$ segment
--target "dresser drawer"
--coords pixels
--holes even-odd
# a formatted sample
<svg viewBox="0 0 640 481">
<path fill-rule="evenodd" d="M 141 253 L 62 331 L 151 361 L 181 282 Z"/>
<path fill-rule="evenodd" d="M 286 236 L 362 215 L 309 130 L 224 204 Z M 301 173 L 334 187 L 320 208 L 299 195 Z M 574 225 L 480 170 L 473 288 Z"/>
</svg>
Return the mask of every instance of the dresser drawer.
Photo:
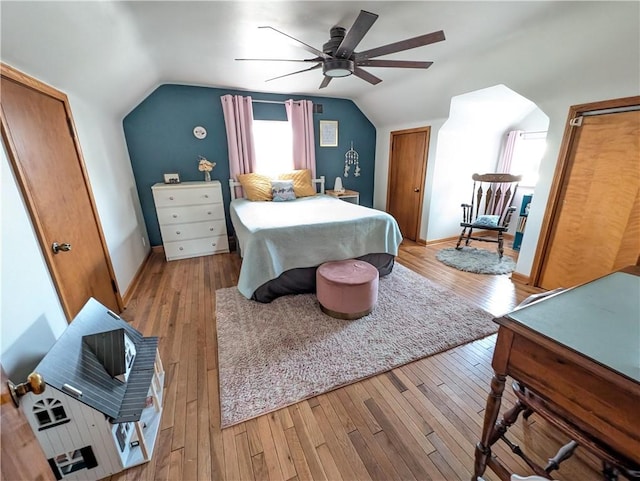
<svg viewBox="0 0 640 481">
<path fill-rule="evenodd" d="M 199 204 L 206 204 L 222 202 L 222 198 L 221 189 L 217 183 L 210 186 L 192 187 L 188 188 L 176 187 L 157 188 L 153 189 L 154 200 L 156 207 L 181 206 Z"/>
<path fill-rule="evenodd" d="M 207 205 L 178 206 L 174 207 L 163 207 L 157 209 L 158 221 L 160 225 L 173 224 L 178 224 L 202 221 L 211 220 L 224 220 L 224 209 L 222 204 L 211 204 Z"/>
<path fill-rule="evenodd" d="M 161 231 L 163 242 L 177 241 L 215 236 L 226 235 L 226 222 L 223 220 L 215 220 L 213 221 L 200 222 L 181 224 L 161 225 Z"/>
<path fill-rule="evenodd" d="M 172 260 L 184 258 L 193 257 L 229 251 L 227 235 L 220 235 L 220 236 L 205 238 L 171 242 L 164 241 L 165 256 L 167 260 Z"/>
</svg>

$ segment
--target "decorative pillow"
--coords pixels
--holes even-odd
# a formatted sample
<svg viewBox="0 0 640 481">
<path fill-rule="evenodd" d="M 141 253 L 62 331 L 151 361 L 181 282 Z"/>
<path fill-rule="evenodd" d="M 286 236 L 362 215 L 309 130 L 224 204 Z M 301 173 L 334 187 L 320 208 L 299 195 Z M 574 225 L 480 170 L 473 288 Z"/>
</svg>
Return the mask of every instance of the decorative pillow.
<svg viewBox="0 0 640 481">
<path fill-rule="evenodd" d="M 280 180 L 281 181 L 271 181 L 271 187 L 272 197 L 274 202 L 283 201 L 295 200 L 296 198 L 294 189 L 293 180 L 288 180 L 284 181 Z"/>
<path fill-rule="evenodd" d="M 498 227 L 499 217 L 501 216 L 495 215 L 479 215 L 475 221 L 472 225 L 474 227 Z"/>
<path fill-rule="evenodd" d="M 267 176 L 261 174 L 251 173 L 249 174 L 244 174 L 238 175 L 238 180 L 241 184 L 243 188 L 245 196 L 248 200 L 255 201 L 272 201 L 271 184 L 271 179 Z"/>
<path fill-rule="evenodd" d="M 279 179 L 284 180 L 293 180 L 293 185 L 296 197 L 316 196 L 316 190 L 311 180 L 311 172 L 307 169 L 303 169 L 301 170 L 296 170 L 279 175 Z"/>
</svg>

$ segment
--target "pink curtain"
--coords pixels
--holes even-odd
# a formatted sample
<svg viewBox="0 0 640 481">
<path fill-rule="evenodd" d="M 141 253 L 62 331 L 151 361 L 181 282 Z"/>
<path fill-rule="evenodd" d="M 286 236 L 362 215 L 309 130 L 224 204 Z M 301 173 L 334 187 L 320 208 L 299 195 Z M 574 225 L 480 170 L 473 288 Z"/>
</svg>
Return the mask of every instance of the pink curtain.
<svg viewBox="0 0 640 481">
<path fill-rule="evenodd" d="M 293 149 L 293 160 L 295 169 L 309 169 L 313 179 L 316 175 L 315 144 L 313 116 L 313 105 L 312 101 L 306 100 L 286 100 L 285 105 L 288 119 L 291 123 L 292 127 Z"/>
<path fill-rule="evenodd" d="M 511 166 L 516 143 L 520 135 L 523 131 L 519 130 L 509 131 L 507 138 L 501 157 L 498 162 L 496 170 L 496 173 L 511 173 L 510 170 Z"/>
<path fill-rule="evenodd" d="M 255 152 L 252 129 L 253 119 L 252 100 L 250 96 L 244 97 L 237 95 L 223 95 L 221 99 L 222 104 L 227 136 L 230 173 L 230 177 L 237 180 L 237 175 L 254 172 L 255 167 Z"/>
<path fill-rule="evenodd" d="M 516 144 L 520 136 L 523 131 L 519 130 L 513 130 L 508 133 L 502 155 L 498 162 L 495 173 L 511 173 L 510 171 Z M 509 186 L 509 184 L 495 184 L 493 188 L 495 192 L 499 189 L 501 190 L 502 197 L 498 203 L 496 211 L 501 212 L 504 207 L 504 197 Z"/>
</svg>

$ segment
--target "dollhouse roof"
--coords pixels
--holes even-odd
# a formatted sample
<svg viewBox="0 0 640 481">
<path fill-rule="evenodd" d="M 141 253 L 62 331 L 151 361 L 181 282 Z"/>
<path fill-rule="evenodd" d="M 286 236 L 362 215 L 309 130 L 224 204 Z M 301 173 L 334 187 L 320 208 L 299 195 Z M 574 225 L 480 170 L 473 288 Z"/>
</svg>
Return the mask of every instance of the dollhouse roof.
<svg viewBox="0 0 640 481">
<path fill-rule="evenodd" d="M 83 336 L 83 340 L 90 348 L 100 362 L 105 368 L 112 378 L 126 373 L 125 350 L 125 330 L 120 328 Z"/>
<path fill-rule="evenodd" d="M 96 300 L 91 298 L 38 365 L 36 369 L 44 377 L 46 384 L 107 415 L 115 423 L 138 421 L 145 406 L 148 390 L 154 371 L 154 364 L 158 342 L 158 337 L 145 337 L 118 316 Z M 111 333 L 116 337 L 126 334 L 136 347 L 136 356 L 127 382 L 123 383 L 112 376 L 91 347 L 91 342 L 83 342 L 83 338 L 96 340 L 95 334 Z M 103 353 L 102 360 L 115 354 L 107 355 Z M 115 356 L 124 359 L 124 352 Z M 124 350 L 124 341 L 120 346 Z"/>
</svg>

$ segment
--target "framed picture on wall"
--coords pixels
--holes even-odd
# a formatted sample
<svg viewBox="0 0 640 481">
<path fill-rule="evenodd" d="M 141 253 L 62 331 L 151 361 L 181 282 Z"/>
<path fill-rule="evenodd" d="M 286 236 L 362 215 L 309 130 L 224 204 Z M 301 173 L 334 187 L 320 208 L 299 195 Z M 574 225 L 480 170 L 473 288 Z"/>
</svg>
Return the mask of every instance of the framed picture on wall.
<svg viewBox="0 0 640 481">
<path fill-rule="evenodd" d="M 338 147 L 338 121 L 320 120 L 320 147 Z"/>
</svg>

